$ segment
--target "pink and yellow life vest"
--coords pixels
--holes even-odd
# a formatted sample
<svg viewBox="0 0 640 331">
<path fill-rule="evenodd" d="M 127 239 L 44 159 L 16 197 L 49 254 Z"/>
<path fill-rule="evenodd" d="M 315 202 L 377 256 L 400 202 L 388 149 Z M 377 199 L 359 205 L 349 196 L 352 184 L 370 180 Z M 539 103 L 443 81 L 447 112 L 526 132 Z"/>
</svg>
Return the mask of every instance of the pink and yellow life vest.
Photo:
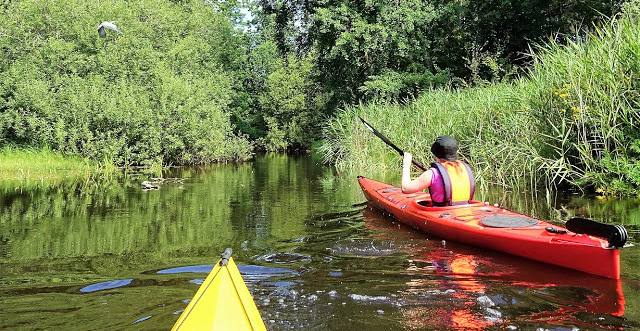
<svg viewBox="0 0 640 331">
<path fill-rule="evenodd" d="M 475 183 L 473 173 L 468 164 L 462 161 L 458 160 L 457 161 L 440 163 L 438 162 L 433 163 L 430 165 L 439 172 L 443 181 L 444 191 L 444 201 L 440 203 L 434 202 L 435 206 L 457 205 L 466 204 L 471 202 L 475 191 Z"/>
</svg>

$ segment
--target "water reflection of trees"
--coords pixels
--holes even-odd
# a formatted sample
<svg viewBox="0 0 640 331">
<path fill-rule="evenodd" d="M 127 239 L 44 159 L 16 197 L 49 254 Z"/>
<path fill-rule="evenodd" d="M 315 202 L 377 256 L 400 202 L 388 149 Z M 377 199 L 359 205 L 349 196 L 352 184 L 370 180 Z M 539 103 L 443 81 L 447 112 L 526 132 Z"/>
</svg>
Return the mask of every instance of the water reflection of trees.
<svg viewBox="0 0 640 331">
<path fill-rule="evenodd" d="M 158 191 L 142 192 L 140 176 L 133 175 L 86 181 L 71 181 L 52 186 L 33 187 L 27 190 L 16 188 L 12 190 L 6 188 L 2 195 L 0 216 L 3 224 L 2 235 L 5 244 L 10 245 L 11 259 L 28 260 L 32 259 L 83 256 L 93 256 L 108 253 L 115 254 L 142 251 L 165 252 L 208 245 L 214 239 L 220 240 L 230 235 L 228 203 L 224 203 L 226 191 L 220 190 L 189 190 L 185 187 L 167 186 Z M 213 233 L 208 233 L 202 229 L 213 226 L 218 230 Z M 234 179 L 220 178 L 211 178 L 221 182 Z"/>
<path fill-rule="evenodd" d="M 220 164 L 203 167 L 175 168 L 165 172 L 163 177 L 184 178 L 181 183 L 177 182 L 161 185 L 160 190 L 142 191 L 141 181 L 149 180 L 150 175 L 132 174 L 85 180 L 70 180 L 52 184 L 43 183 L 26 187 L 5 185 L 0 190 L 0 242 L 5 253 L 5 261 L 24 261 L 42 259 L 97 256 L 107 254 L 145 254 L 159 258 L 202 254 L 210 250 L 217 253 L 227 247 L 239 248 L 243 242 L 251 245 L 252 250 L 264 251 L 270 249 L 272 243 L 305 236 L 307 229 L 304 221 L 315 215 L 323 214 L 338 199 L 344 198 L 343 188 L 335 191 L 332 169 L 317 166 L 311 158 L 270 154 L 257 158 L 254 163 Z"/>
</svg>

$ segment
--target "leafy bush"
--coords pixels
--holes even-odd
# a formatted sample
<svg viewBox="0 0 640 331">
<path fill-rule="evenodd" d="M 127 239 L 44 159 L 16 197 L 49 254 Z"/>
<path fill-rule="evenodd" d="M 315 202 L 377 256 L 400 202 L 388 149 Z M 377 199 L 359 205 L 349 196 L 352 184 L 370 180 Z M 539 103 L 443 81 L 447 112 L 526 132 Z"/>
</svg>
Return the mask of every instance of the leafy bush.
<svg viewBox="0 0 640 331">
<path fill-rule="evenodd" d="M 230 72 L 238 49 L 234 30 L 226 18 L 205 2 L 196 0 L 177 3 L 159 0 L 143 1 L 59 1 L 27 0 L 9 3 L 0 16 L 0 144 L 12 143 L 37 147 L 47 146 L 56 151 L 74 153 L 95 159 L 107 159 L 118 164 L 149 164 L 161 161 L 165 164 L 194 164 L 248 158 L 252 147 L 246 138 L 234 134 L 229 119 L 229 105 L 233 97 L 233 83 Z M 102 21 L 114 21 L 123 34 L 108 30 L 106 38 L 99 38 L 96 28 Z"/>
</svg>

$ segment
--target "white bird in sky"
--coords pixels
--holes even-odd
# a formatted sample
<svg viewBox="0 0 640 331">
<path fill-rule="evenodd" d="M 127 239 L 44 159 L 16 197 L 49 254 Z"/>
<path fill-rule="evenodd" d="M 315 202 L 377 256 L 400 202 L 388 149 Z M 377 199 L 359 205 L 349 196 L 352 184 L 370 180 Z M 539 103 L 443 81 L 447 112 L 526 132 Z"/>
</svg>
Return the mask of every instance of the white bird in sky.
<svg viewBox="0 0 640 331">
<path fill-rule="evenodd" d="M 122 33 L 117 27 L 114 23 L 113 21 L 109 22 L 105 22 L 107 21 L 103 22 L 98 26 L 98 33 L 100 37 L 104 37 L 106 36 L 106 32 L 105 28 L 110 29 L 122 34 Z"/>
</svg>

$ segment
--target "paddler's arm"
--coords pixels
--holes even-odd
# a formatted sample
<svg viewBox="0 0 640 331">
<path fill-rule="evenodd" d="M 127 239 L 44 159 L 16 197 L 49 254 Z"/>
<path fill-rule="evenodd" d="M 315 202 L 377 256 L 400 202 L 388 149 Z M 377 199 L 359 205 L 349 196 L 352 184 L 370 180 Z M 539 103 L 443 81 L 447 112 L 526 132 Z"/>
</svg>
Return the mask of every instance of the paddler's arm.
<svg viewBox="0 0 640 331">
<path fill-rule="evenodd" d="M 429 187 L 431 182 L 432 176 L 432 172 L 430 169 L 422 173 L 419 177 L 414 180 L 411 180 L 410 173 L 411 173 L 412 157 L 410 153 L 405 152 L 403 159 L 402 175 L 401 184 L 403 193 L 412 193 L 420 191 L 425 189 Z"/>
</svg>

